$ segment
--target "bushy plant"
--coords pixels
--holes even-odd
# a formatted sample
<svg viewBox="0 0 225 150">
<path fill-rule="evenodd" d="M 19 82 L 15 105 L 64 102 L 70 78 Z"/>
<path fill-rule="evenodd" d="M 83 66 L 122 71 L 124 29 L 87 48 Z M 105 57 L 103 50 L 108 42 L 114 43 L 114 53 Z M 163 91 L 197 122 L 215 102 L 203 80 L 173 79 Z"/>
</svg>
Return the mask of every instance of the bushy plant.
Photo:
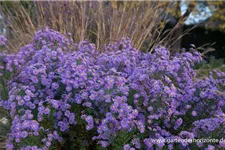
<svg viewBox="0 0 225 150">
<path fill-rule="evenodd" d="M 10 74 L 10 78 L 4 80 L 7 93 L 7 99 L 2 98 L 1 106 L 9 110 L 12 121 L 11 130 L 8 136 L 7 149 L 123 149 L 127 150 L 138 149 L 214 149 L 224 149 L 225 143 L 176 143 L 154 142 L 153 139 L 162 139 L 223 138 L 225 133 L 224 127 L 225 123 L 225 73 L 215 71 L 211 73 L 209 77 L 201 79 L 196 78 L 196 73 L 192 68 L 195 63 L 201 61 L 201 55 L 197 51 L 177 53 L 173 55 L 163 47 L 156 47 L 154 53 L 146 53 L 139 51 L 132 47 L 131 42 L 127 37 L 105 47 L 105 52 L 101 53 L 95 49 L 95 45 L 86 41 L 74 44 L 72 39 L 46 27 L 45 31 L 37 31 L 32 43 L 20 49 L 19 53 L 11 55 L 3 54 L 1 72 L 3 76 Z"/>
</svg>

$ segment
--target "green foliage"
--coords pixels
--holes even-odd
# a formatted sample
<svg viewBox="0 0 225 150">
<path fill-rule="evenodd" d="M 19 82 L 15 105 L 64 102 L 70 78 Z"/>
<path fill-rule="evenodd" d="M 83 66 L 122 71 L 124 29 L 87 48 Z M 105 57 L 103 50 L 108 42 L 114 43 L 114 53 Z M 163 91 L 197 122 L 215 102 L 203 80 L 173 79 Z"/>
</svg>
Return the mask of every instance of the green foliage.
<svg viewBox="0 0 225 150">
<path fill-rule="evenodd" d="M 7 134 L 8 132 L 9 134 L 11 124 L 9 123 L 11 122 L 9 112 L 6 110 L 2 108 L 0 108 L 0 140 L 4 140 Z M 7 100 L 8 98 L 8 91 L 6 85 L 7 87 L 6 81 L 11 79 L 11 75 L 12 75 L 10 72 L 3 70 L 0 69 L 0 73 L 4 74 L 1 76 L 0 77 L 0 100 Z M 4 63 L 2 62 L 2 58 L 0 58 L 0 66 L 4 66 Z"/>
<path fill-rule="evenodd" d="M 68 133 L 63 133 L 62 138 L 63 136 L 64 142 L 61 142 L 59 146 L 57 146 L 61 148 L 60 149 L 74 150 L 75 149 L 86 150 L 93 149 L 97 149 L 98 146 L 97 146 L 96 142 L 92 140 L 92 137 L 97 134 L 94 130 L 88 131 L 86 129 L 86 121 L 82 119 L 81 118 L 81 111 L 85 109 L 80 106 L 75 104 L 73 105 L 71 110 L 72 110 L 77 112 L 76 116 L 76 120 L 77 122 L 76 127 L 72 126 L 70 128 Z"/>
<path fill-rule="evenodd" d="M 136 130 L 135 130 L 131 132 L 125 131 L 123 131 L 119 132 L 119 133 L 115 138 L 114 140 L 113 138 L 114 142 L 112 144 L 111 149 L 121 150 L 123 149 L 123 145 L 128 144 L 126 143 L 131 142 L 132 139 L 134 134 L 135 134 Z"/>
<path fill-rule="evenodd" d="M 0 139 L 5 136 L 6 136 L 10 129 L 10 121 L 9 112 L 2 108 L 0 108 Z"/>
<path fill-rule="evenodd" d="M 195 68 L 197 72 L 198 77 L 202 77 L 207 76 L 209 75 L 210 71 L 215 70 L 219 70 L 223 72 L 225 72 L 225 67 L 224 60 L 222 59 L 216 59 L 215 57 L 211 56 L 210 55 L 209 60 L 208 62 L 204 61 L 203 61 L 194 67 L 197 67 Z"/>
</svg>

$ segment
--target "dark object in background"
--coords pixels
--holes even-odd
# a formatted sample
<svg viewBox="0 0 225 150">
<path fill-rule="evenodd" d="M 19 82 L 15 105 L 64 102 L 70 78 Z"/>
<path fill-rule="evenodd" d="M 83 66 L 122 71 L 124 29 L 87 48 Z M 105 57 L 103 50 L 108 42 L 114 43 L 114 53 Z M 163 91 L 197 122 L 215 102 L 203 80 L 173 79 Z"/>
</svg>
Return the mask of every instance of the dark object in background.
<svg viewBox="0 0 225 150">
<path fill-rule="evenodd" d="M 217 30 L 208 30 L 202 27 L 197 27 L 191 31 L 190 32 L 190 33 L 185 35 L 182 39 L 182 47 L 187 48 L 187 49 L 192 47 L 191 46 L 190 44 L 194 44 L 197 47 L 199 47 L 207 43 L 216 43 L 211 47 L 215 49 L 215 51 L 207 53 L 207 56 L 215 56 L 215 58 L 218 58 L 225 59 L 225 33 Z M 191 28 L 194 26 L 184 26 L 184 30 L 189 29 L 187 28 Z"/>
</svg>

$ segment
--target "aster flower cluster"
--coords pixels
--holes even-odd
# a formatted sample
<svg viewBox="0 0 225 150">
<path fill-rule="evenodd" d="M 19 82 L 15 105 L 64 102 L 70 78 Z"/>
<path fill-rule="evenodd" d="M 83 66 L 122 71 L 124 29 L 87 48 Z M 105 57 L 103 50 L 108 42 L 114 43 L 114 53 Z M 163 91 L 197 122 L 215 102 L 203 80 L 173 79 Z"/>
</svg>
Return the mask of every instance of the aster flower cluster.
<svg viewBox="0 0 225 150">
<path fill-rule="evenodd" d="M 96 50 L 95 45 L 86 41 L 75 44 L 69 36 L 63 36 L 58 32 L 47 28 L 37 32 L 32 43 L 24 47 L 16 54 L 8 55 L 2 53 L 0 73 L 5 77 L 7 72 L 11 76 L 3 81 L 8 92 L 6 98 L 1 97 L 1 106 L 9 110 L 12 121 L 11 130 L 8 136 L 7 149 L 49 149 L 57 147 L 62 147 L 68 142 L 66 137 L 70 136 L 70 140 L 74 138 L 78 141 L 82 141 L 80 146 L 95 147 L 99 145 L 104 148 L 116 148 L 128 150 L 135 149 L 184 149 L 196 147 L 201 148 L 221 149 L 225 147 L 224 143 L 187 143 L 175 143 L 155 142 L 151 139 L 186 139 L 211 137 L 212 138 L 225 138 L 225 93 L 225 73 L 213 71 L 208 78 L 200 79 L 196 78 L 196 73 L 192 67 L 202 59 L 199 52 L 183 52 L 172 55 L 163 47 L 156 47 L 154 53 L 144 53 L 133 48 L 131 42 L 128 38 L 123 38 L 119 41 L 105 46 L 103 54 Z M 73 130 L 78 131 L 76 135 L 71 135 Z"/>
</svg>

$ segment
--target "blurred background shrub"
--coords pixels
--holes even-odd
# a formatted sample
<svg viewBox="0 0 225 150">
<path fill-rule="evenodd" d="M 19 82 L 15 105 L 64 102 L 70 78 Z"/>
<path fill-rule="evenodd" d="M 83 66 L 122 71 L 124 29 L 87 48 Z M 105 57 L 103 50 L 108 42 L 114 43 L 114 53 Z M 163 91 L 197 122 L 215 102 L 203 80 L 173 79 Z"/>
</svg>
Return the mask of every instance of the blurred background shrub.
<svg viewBox="0 0 225 150">
<path fill-rule="evenodd" d="M 3 22 L 7 32 L 7 37 L 10 37 L 12 51 L 17 51 L 20 46 L 30 42 L 35 31 L 39 28 L 43 28 L 47 26 L 64 34 L 70 32 L 72 35 L 75 42 L 78 42 L 85 39 L 90 40 L 96 44 L 98 48 L 106 45 L 106 43 L 117 40 L 124 36 L 129 36 L 132 40 L 136 48 L 141 48 L 146 40 L 149 39 L 147 47 L 151 47 L 160 41 L 158 39 L 159 34 L 162 29 L 163 20 L 162 13 L 165 12 L 165 7 L 161 3 L 155 2 L 111 2 L 76 2 L 72 1 L 68 2 L 38 1 L 34 2 L 1 2 L 1 13 L 3 17 Z"/>
<path fill-rule="evenodd" d="M 221 39 L 225 38 L 224 30 L 225 28 L 225 13 L 225 1 L 219 1 L 148 1 L 94 1 L 90 2 L 72 1 L 22 1 L 18 2 L 12 1 L 2 1 L 0 4 L 0 11 L 2 23 L 0 23 L 1 32 L 3 32 L 2 27 L 4 27 L 6 36 L 9 40 L 10 52 L 18 51 L 19 47 L 30 42 L 36 30 L 48 26 L 53 29 L 59 31 L 63 34 L 70 32 L 75 42 L 81 41 L 85 39 L 95 43 L 98 49 L 105 46 L 106 43 L 113 42 L 124 36 L 130 37 L 135 47 L 144 51 L 151 51 L 155 45 L 161 45 L 165 46 L 172 51 L 179 51 L 182 47 L 189 48 L 191 43 L 199 47 L 206 43 L 216 43 L 213 45 L 208 44 L 218 51 L 214 52 L 209 52 L 217 58 L 225 58 L 225 46 Z M 207 51 L 209 47 L 202 49 Z M 209 36 L 211 38 L 205 38 Z"/>
</svg>

